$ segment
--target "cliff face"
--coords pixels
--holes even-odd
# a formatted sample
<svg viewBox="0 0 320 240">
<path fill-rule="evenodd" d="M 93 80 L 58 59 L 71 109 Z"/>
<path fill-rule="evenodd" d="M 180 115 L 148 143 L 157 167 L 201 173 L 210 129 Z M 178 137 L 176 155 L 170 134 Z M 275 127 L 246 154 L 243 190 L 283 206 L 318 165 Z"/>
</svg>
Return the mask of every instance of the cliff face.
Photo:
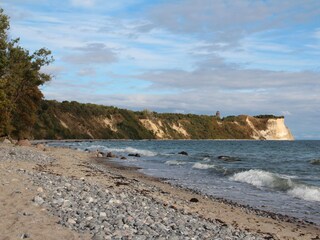
<svg viewBox="0 0 320 240">
<path fill-rule="evenodd" d="M 294 138 L 289 129 L 285 124 L 284 122 L 284 118 L 272 119 L 268 119 L 265 125 L 266 125 L 265 129 L 261 130 L 255 128 L 251 122 L 249 118 L 247 118 L 248 125 L 252 128 L 253 132 L 252 137 L 255 139 L 276 140 L 294 140 Z"/>
<path fill-rule="evenodd" d="M 75 102 L 65 102 L 61 103 L 54 101 L 44 101 L 39 112 L 39 120 L 36 125 L 33 132 L 33 137 L 37 139 L 250 139 L 273 140 L 293 140 L 293 136 L 285 125 L 283 118 L 273 118 L 263 117 L 257 118 L 244 115 L 236 116 L 232 116 L 221 119 L 212 116 L 188 114 L 160 114 L 153 112 L 146 111 L 140 112 L 135 112 L 128 110 L 90 104 L 82 104 Z"/>
</svg>

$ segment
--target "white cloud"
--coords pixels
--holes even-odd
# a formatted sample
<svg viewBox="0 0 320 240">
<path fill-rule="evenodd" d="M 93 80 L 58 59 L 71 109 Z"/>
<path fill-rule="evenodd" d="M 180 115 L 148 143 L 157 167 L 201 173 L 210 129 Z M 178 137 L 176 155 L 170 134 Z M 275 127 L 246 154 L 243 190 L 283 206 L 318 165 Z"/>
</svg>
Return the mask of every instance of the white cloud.
<svg viewBox="0 0 320 240">
<path fill-rule="evenodd" d="M 87 7 L 91 7 L 95 5 L 95 0 L 71 0 L 71 4 L 74 6 Z"/>
<path fill-rule="evenodd" d="M 111 49 L 105 46 L 105 44 L 101 43 L 90 43 L 83 47 L 72 49 L 73 51 L 72 55 L 68 55 L 63 58 L 64 61 L 69 62 L 75 64 L 95 64 L 108 63 L 112 63 L 117 61 L 117 57 L 115 52 Z"/>
</svg>

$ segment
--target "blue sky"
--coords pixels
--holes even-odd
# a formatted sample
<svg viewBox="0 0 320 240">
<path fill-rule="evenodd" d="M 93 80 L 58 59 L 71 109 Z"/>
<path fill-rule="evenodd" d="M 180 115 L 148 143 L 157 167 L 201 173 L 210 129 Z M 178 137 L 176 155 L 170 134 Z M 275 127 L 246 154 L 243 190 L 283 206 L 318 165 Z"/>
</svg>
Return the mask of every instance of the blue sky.
<svg viewBox="0 0 320 240">
<path fill-rule="evenodd" d="M 129 0 L 106 1 L 102 0 L 72 0 L 60 1 L 38 0 L 2 0 L 0 5 L 11 18 L 11 38 L 20 37 L 22 46 L 32 51 L 44 47 L 52 50 L 55 60 L 54 64 L 42 70 L 53 75 L 52 81 L 42 88 L 46 99 L 71 100 L 109 105 L 136 110 L 149 109 L 161 112 L 175 112 L 205 114 L 213 114 L 219 109 L 223 116 L 229 115 L 248 114 L 252 115 L 263 114 L 285 115 L 287 124 L 297 139 L 320 139 L 320 57 L 320 1 L 316 0 L 176 0 L 167 1 Z"/>
</svg>

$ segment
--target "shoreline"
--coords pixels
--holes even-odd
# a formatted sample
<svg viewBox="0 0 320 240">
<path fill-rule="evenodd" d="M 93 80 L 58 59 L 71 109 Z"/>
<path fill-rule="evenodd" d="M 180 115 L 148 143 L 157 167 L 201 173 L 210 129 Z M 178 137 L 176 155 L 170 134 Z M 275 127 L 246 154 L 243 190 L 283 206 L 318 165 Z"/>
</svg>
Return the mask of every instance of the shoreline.
<svg viewBox="0 0 320 240">
<path fill-rule="evenodd" d="M 172 211 L 173 216 L 177 214 L 183 219 L 191 216 L 199 222 L 215 226 L 223 227 L 238 234 L 250 234 L 257 235 L 255 239 L 279 239 L 317 239 L 320 235 L 320 226 L 315 225 L 295 218 L 255 209 L 232 202 L 228 200 L 216 198 L 170 184 L 161 179 L 146 175 L 138 171 L 137 168 L 124 166 L 101 158 L 93 158 L 91 154 L 74 150 L 68 148 L 46 147 L 46 152 L 32 147 L 18 147 L 1 144 L 0 157 L 3 149 L 18 152 L 15 157 L 19 158 L 19 152 L 26 151 L 36 155 L 41 154 L 40 161 L 31 161 L 25 159 L 19 162 L 0 158 L 1 181 L 5 181 L 2 176 L 5 169 L 11 169 L 9 174 L 17 174 L 22 178 L 30 178 L 36 186 L 43 188 L 45 202 L 41 205 L 46 209 L 41 212 L 60 218 L 60 226 L 64 226 L 60 233 L 67 232 L 71 234 L 80 234 L 78 237 L 68 239 L 89 239 L 97 234 L 91 230 L 80 231 L 81 220 L 70 220 L 70 216 L 65 219 L 63 214 L 53 207 L 50 199 L 52 188 L 46 189 L 46 185 L 41 178 L 47 178 L 54 182 L 61 178 L 66 179 L 66 185 L 88 184 L 98 189 L 102 187 L 113 196 L 123 202 L 128 201 L 126 208 L 131 205 L 130 200 L 121 200 L 121 194 L 138 197 L 146 201 L 154 207 L 167 211 Z M 55 160 L 45 162 L 41 160 L 45 155 Z M 206 236 L 210 232 L 204 230 L 199 232 L 200 236 Z M 39 233 L 30 233 L 36 240 Z M 51 223 L 47 226 L 56 227 L 57 223 Z M 34 195 L 44 196 L 35 190 Z M 10 153 L 2 158 L 10 158 Z M 27 203 L 33 205 L 34 200 Z M 109 236 L 105 232 L 104 239 Z M 10 201 L 10 199 L 3 199 L 3 201 Z M 98 217 L 97 224 L 101 224 Z M 131 237 L 133 237 L 138 233 L 133 233 Z M 74 212 L 71 208 L 70 214 Z M 176 234 L 176 230 L 171 231 Z M 7 191 L 11 190 L 4 187 Z M 0 225 L 1 229 L 5 227 Z"/>
</svg>

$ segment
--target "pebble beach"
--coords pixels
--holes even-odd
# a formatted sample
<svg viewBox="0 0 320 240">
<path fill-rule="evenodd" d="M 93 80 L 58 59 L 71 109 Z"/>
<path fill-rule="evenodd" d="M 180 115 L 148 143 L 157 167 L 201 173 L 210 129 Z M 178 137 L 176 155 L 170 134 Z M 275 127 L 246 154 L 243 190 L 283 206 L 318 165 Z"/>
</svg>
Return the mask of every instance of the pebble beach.
<svg viewBox="0 0 320 240">
<path fill-rule="evenodd" d="M 173 186 L 159 179 L 140 174 L 135 168 L 118 165 L 105 158 L 98 158 L 92 153 L 87 153 L 65 148 L 57 148 L 42 146 L 19 147 L 9 143 L 0 145 L 0 196 L 1 206 L 0 213 L 3 220 L 0 224 L 0 239 L 161 239 L 294 239 L 320 239 L 320 230 L 319 226 L 298 220 L 258 213 L 242 206 L 238 206 L 191 191 Z"/>
</svg>

